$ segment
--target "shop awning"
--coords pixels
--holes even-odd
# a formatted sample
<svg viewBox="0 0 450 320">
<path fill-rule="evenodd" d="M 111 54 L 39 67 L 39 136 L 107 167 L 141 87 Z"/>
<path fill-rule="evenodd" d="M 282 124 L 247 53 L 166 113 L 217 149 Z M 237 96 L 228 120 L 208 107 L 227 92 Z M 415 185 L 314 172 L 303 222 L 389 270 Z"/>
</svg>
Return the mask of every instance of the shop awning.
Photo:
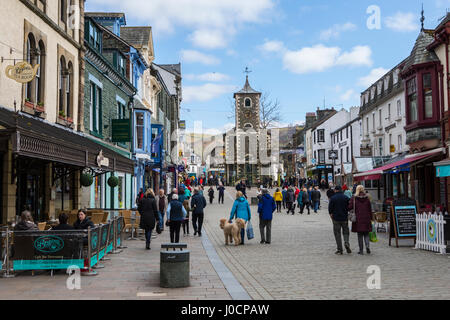
<svg viewBox="0 0 450 320">
<path fill-rule="evenodd" d="M 85 168 L 92 168 L 134 174 L 134 164 L 133 160 L 115 151 L 113 146 L 107 146 L 106 143 L 98 143 L 83 133 L 73 130 L 21 112 L 17 114 L 11 110 L 0 106 L 0 126 L 6 128 L 0 131 L 0 136 L 12 137 L 13 151 L 16 155 L 39 159 Z"/>
<path fill-rule="evenodd" d="M 441 153 L 441 151 L 429 154 L 424 154 L 416 156 L 412 156 L 386 165 L 378 168 L 361 173 L 353 175 L 355 181 L 378 180 L 382 177 L 382 174 L 386 171 L 396 167 L 404 166 L 424 159 L 433 157 Z"/>
<path fill-rule="evenodd" d="M 436 177 L 439 178 L 450 177 L 450 159 L 445 159 L 447 160 L 442 160 L 444 161 L 434 163 L 434 165 L 436 168 Z"/>
</svg>

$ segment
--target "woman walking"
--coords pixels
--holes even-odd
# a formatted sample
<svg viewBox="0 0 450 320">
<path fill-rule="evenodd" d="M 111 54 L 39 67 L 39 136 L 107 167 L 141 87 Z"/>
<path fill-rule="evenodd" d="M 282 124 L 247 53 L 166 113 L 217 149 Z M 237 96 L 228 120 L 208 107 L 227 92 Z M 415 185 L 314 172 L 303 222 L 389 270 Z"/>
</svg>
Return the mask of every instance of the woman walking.
<svg viewBox="0 0 450 320">
<path fill-rule="evenodd" d="M 274 194 L 274 199 L 276 203 L 277 209 L 277 213 L 281 213 L 281 204 L 282 206 L 283 197 L 282 193 L 279 188 L 277 188 L 275 193 Z"/>
<path fill-rule="evenodd" d="M 171 201 L 168 206 L 166 216 L 167 214 L 167 222 L 170 228 L 170 235 L 171 243 L 179 243 L 181 225 L 183 221 L 187 215 L 187 213 L 183 205 L 179 200 L 177 194 L 174 194 Z"/>
<path fill-rule="evenodd" d="M 144 198 L 140 202 L 138 208 L 139 214 L 141 215 L 140 224 L 140 228 L 145 231 L 146 245 L 146 250 L 150 250 L 150 244 L 151 240 L 152 232 L 155 227 L 157 221 L 159 223 L 160 218 L 159 217 L 157 205 L 154 193 L 152 189 L 148 189 L 145 193 Z"/>
<path fill-rule="evenodd" d="M 358 234 L 359 251 L 358 254 L 363 255 L 363 244 L 365 243 L 367 254 L 371 253 L 369 245 L 370 243 L 369 232 L 373 231 L 372 230 L 372 224 L 373 216 L 370 197 L 365 191 L 364 186 L 360 185 L 356 188 L 355 196 L 349 201 L 349 210 L 354 210 L 356 217 L 356 222 L 352 222 L 352 231 Z"/>
<path fill-rule="evenodd" d="M 251 220 L 251 212 L 249 204 L 244 195 L 240 190 L 236 194 L 236 199 L 233 205 L 233 207 L 231 211 L 229 222 L 231 223 L 233 219 L 233 218 L 238 219 L 238 218 L 242 219 L 246 222 Z M 244 245 L 245 232 L 245 228 L 241 230 L 241 245 Z"/>
</svg>

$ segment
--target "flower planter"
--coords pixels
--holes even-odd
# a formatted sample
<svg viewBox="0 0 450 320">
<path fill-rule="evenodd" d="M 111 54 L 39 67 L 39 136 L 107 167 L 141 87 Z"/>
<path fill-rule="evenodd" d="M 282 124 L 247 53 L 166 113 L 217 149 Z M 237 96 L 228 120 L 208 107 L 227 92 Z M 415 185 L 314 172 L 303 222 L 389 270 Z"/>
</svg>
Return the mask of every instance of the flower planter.
<svg viewBox="0 0 450 320">
<path fill-rule="evenodd" d="M 36 111 L 39 112 L 45 112 L 45 106 L 36 105 L 35 108 Z"/>
<path fill-rule="evenodd" d="M 24 106 L 28 108 L 33 109 L 35 108 L 35 104 L 33 102 L 29 101 L 25 101 L 24 104 Z"/>
</svg>

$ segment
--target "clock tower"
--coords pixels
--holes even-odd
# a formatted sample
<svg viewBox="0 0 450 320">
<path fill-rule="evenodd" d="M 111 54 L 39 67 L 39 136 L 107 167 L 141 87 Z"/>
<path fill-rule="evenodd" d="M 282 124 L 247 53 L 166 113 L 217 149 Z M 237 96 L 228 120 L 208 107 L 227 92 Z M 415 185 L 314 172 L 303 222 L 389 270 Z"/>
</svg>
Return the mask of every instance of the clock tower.
<svg viewBox="0 0 450 320">
<path fill-rule="evenodd" d="M 236 129 L 245 131 L 251 128 L 258 133 L 260 129 L 260 103 L 261 93 L 254 90 L 249 83 L 248 76 L 247 74 L 245 84 L 243 88 L 238 92 L 234 93 L 235 105 L 236 125 Z"/>
</svg>

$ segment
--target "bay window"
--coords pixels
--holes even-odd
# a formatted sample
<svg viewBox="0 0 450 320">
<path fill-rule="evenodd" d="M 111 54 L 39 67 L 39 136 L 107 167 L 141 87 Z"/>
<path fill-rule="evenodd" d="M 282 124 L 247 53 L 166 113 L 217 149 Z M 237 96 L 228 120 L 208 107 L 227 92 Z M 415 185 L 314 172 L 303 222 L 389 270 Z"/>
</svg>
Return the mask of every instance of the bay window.
<svg viewBox="0 0 450 320">
<path fill-rule="evenodd" d="M 425 119 L 428 119 L 433 118 L 433 107 L 432 86 L 431 75 L 430 73 L 427 73 L 423 74 L 423 85 L 424 105 L 424 111 Z"/>
<path fill-rule="evenodd" d="M 409 121 L 410 123 L 414 122 L 418 120 L 418 116 L 417 95 L 417 91 L 416 78 L 413 78 L 407 82 L 407 90 L 409 106 L 408 105 L 409 111 Z"/>
</svg>

